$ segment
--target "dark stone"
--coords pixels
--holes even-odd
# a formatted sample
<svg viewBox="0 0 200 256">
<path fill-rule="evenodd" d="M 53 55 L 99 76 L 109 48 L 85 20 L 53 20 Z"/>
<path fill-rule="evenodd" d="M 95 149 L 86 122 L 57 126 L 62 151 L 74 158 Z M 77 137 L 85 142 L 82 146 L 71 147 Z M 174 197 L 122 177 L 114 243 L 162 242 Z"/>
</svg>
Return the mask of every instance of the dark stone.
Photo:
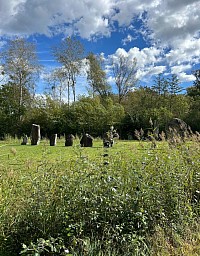
<svg viewBox="0 0 200 256">
<path fill-rule="evenodd" d="M 108 141 L 104 141 L 103 144 L 104 147 L 109 148 L 110 146 L 110 142 Z"/>
<path fill-rule="evenodd" d="M 31 137 L 31 145 L 38 145 L 40 141 L 40 126 L 35 124 L 32 124 Z"/>
<path fill-rule="evenodd" d="M 167 139 L 169 139 L 176 136 L 180 136 L 183 140 L 184 139 L 190 136 L 192 133 L 190 126 L 188 125 L 182 120 L 178 118 L 173 118 L 166 126 L 166 131 Z"/>
<path fill-rule="evenodd" d="M 57 141 L 57 134 L 52 134 L 50 137 L 50 146 L 55 146 Z"/>
<path fill-rule="evenodd" d="M 69 134 L 65 136 L 65 146 L 72 146 L 73 144 L 73 142 L 75 138 L 72 134 Z"/>
<path fill-rule="evenodd" d="M 112 132 L 105 132 L 103 135 L 103 146 L 109 148 L 107 147 L 112 147 L 114 143 L 113 136 Z"/>
<path fill-rule="evenodd" d="M 83 135 L 80 141 L 81 147 L 92 147 L 93 145 L 93 140 L 92 136 L 86 133 L 86 134 Z"/>
</svg>

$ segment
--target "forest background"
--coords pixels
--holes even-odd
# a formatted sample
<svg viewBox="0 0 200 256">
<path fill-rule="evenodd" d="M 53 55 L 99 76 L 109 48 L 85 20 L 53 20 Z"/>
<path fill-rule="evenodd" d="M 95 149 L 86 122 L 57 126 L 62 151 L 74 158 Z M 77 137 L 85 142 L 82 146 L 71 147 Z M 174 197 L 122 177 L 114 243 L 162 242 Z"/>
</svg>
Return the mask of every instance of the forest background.
<svg viewBox="0 0 200 256">
<path fill-rule="evenodd" d="M 188 87 L 184 93 L 177 76 L 171 73 L 167 77 L 160 73 L 156 78 L 153 85 L 145 86 L 141 86 L 139 79 L 136 79 L 137 63 L 137 58 L 131 59 L 128 56 L 121 54 L 118 59 L 112 58 L 109 64 L 104 61 L 103 56 L 98 56 L 93 53 L 85 54 L 84 47 L 76 38 L 68 37 L 59 44 L 52 48 L 52 54 L 60 65 L 45 75 L 46 89 L 42 94 L 36 94 L 36 85 L 41 74 L 42 68 L 38 61 L 36 51 L 36 45 L 25 40 L 19 38 L 11 40 L 6 48 L 0 53 L 1 67 L 0 104 L 0 136 L 2 140 L 8 135 L 20 137 L 25 134 L 30 135 L 31 127 L 33 123 L 41 125 L 41 135 L 47 137 L 54 132 L 60 135 L 69 134 L 80 135 L 85 132 L 89 133 L 95 137 L 101 136 L 112 124 L 116 128 L 122 139 L 134 138 L 134 131 L 142 128 L 146 134 L 148 132 L 150 119 L 154 125 L 153 129 L 158 128 L 160 132 L 165 130 L 167 123 L 174 117 L 182 119 L 190 126 L 193 131 L 200 131 L 200 70 L 195 70 L 193 73 L 196 79 L 190 87 Z M 84 70 L 87 80 L 87 95 L 75 95 L 79 84 L 78 79 Z M 112 75 L 113 81 L 108 81 L 108 72 Z"/>
</svg>

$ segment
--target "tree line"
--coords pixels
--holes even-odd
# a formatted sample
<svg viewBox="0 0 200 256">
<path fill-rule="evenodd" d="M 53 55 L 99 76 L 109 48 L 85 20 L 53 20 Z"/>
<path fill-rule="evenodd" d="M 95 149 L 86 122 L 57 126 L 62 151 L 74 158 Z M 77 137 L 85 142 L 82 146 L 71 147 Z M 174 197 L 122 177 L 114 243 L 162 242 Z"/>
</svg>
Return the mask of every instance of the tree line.
<svg viewBox="0 0 200 256">
<path fill-rule="evenodd" d="M 109 71 L 112 75 L 116 90 L 108 82 L 106 66 L 102 56 L 98 56 L 93 53 L 85 54 L 83 45 L 75 38 L 68 37 L 58 45 L 52 48 L 52 53 L 56 61 L 61 65 L 45 75 L 45 79 L 48 89 L 41 95 L 36 95 L 35 91 L 37 82 L 39 78 L 43 68 L 39 63 L 36 52 L 36 46 L 24 39 L 15 39 L 10 41 L 7 46 L 0 54 L 1 79 L 0 92 L 0 137 L 3 138 L 7 135 L 16 136 L 20 137 L 24 134 L 30 135 L 31 124 L 34 123 L 41 125 L 41 132 L 43 136 L 48 136 L 52 133 L 57 133 L 63 135 L 67 133 L 79 134 L 87 132 L 94 136 L 101 136 L 112 124 L 116 127 L 121 137 L 127 139 L 129 135 L 133 135 L 136 128 L 138 130 L 142 128 L 145 132 L 149 127 L 149 120 L 152 120 L 154 125 L 158 126 L 160 131 L 164 130 L 167 123 L 171 118 L 176 117 L 182 119 L 190 125 L 193 131 L 200 131 L 200 70 L 194 71 L 195 79 L 194 83 L 183 93 L 178 77 L 173 74 L 166 78 L 163 74 L 159 74 L 155 79 L 154 84 L 150 86 L 139 86 L 136 78 L 137 66 L 137 60 L 122 55 L 117 58 L 113 57 L 110 61 Z M 86 75 L 88 83 L 88 96 L 77 96 L 76 92 L 78 84 L 76 79 L 80 76 L 83 69 L 86 70 Z M 73 97 L 72 102 L 70 98 L 71 93 Z"/>
</svg>

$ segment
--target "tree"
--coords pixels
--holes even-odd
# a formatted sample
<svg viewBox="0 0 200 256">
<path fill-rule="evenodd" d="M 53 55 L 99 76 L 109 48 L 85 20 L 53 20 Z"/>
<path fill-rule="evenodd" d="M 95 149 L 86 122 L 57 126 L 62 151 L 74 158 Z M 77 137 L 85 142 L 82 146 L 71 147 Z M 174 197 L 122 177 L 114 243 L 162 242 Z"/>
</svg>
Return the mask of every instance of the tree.
<svg viewBox="0 0 200 256">
<path fill-rule="evenodd" d="M 19 118 L 23 116 L 23 120 L 25 115 L 25 114 L 31 103 L 32 99 L 30 94 L 26 88 L 23 88 L 23 103 L 20 107 L 19 104 L 19 91 L 17 85 L 12 83 L 7 83 L 9 84 L 2 85 L 0 89 L 0 107 L 1 117 L 2 119 L 0 120 L 1 124 L 4 123 L 3 128 L 2 130 L 4 134 L 19 135 L 21 134 L 21 127 L 22 119 Z"/>
<path fill-rule="evenodd" d="M 167 81 L 168 83 L 169 99 L 169 107 L 170 111 L 172 111 L 174 103 L 176 102 L 176 94 L 180 93 L 182 90 L 182 88 L 179 83 L 179 80 L 177 76 L 178 75 L 172 74 L 170 78 L 169 77 Z"/>
<path fill-rule="evenodd" d="M 68 131 L 72 131 L 72 133 L 76 133 L 81 134 L 79 133 L 87 132 L 94 136 L 99 136 L 103 134 L 110 126 L 120 122 L 124 116 L 124 109 L 122 105 L 118 104 L 114 104 L 111 98 L 107 97 L 104 100 L 103 105 L 99 97 L 94 97 L 94 98 L 82 96 L 76 102 L 72 104 L 68 113 L 66 117 L 67 121 Z"/>
<path fill-rule="evenodd" d="M 174 95 L 180 93 L 182 91 L 182 87 L 180 85 L 179 80 L 177 76 L 178 75 L 172 74 L 173 75 L 169 78 L 168 79 L 168 88 L 170 95 Z"/>
<path fill-rule="evenodd" d="M 187 88 L 187 95 L 190 101 L 190 107 L 188 115 L 186 120 L 193 130 L 198 131 L 200 131 L 200 68 L 199 70 L 195 70 L 194 73 L 193 73 L 196 79 L 193 83 L 193 86 Z"/>
<path fill-rule="evenodd" d="M 200 68 L 199 70 L 195 70 L 193 73 L 196 79 L 193 84 L 193 86 L 187 88 L 187 95 L 192 97 L 194 98 L 198 98 L 200 95 Z"/>
<path fill-rule="evenodd" d="M 128 93 L 127 98 L 126 96 L 126 101 L 124 101 L 124 106 L 126 114 L 130 117 L 130 121 L 132 122 L 133 130 L 135 129 L 146 128 L 149 124 L 149 114 L 147 118 L 145 117 L 146 113 L 147 113 L 152 109 L 156 107 L 156 104 L 158 100 L 158 97 L 155 91 L 148 87 L 143 87 L 141 86 L 132 92 Z"/>
<path fill-rule="evenodd" d="M 65 92 L 68 86 L 67 87 L 66 75 L 67 77 L 65 69 L 63 67 L 59 67 L 57 68 L 56 68 L 45 78 L 48 83 L 49 87 L 50 95 L 51 95 L 53 100 L 58 101 L 60 105 L 63 103 L 63 99 L 65 95 Z"/>
<path fill-rule="evenodd" d="M 89 66 L 89 70 L 87 72 L 87 79 L 92 90 L 93 97 L 94 97 L 96 93 L 100 95 L 102 99 L 103 98 L 109 95 L 111 89 L 107 82 L 106 76 L 106 72 L 101 68 L 101 59 L 96 56 L 92 53 L 90 53 L 87 57 L 88 62 Z"/>
<path fill-rule="evenodd" d="M 154 84 L 151 88 L 156 92 L 159 94 L 157 95 L 162 95 L 166 96 L 168 92 L 168 82 L 163 76 L 163 74 L 159 73 L 161 74 L 157 74 L 159 75 L 155 77 Z"/>
<path fill-rule="evenodd" d="M 10 41 L 7 48 L 2 54 L 2 61 L 3 71 L 7 79 L 9 87 L 11 87 L 14 91 L 14 96 L 17 103 L 16 110 L 17 108 L 17 115 L 20 121 L 22 117 L 21 109 L 27 104 L 27 96 L 26 98 L 27 92 L 34 97 L 35 81 L 37 80 L 41 66 L 38 64 L 38 60 L 36 54 L 35 45 L 26 41 L 23 39 L 16 39 Z M 29 98 L 30 101 L 30 97 Z"/>
<path fill-rule="evenodd" d="M 199 70 L 195 70 L 193 74 L 195 75 L 196 80 L 194 82 L 194 86 L 200 90 L 200 68 Z"/>
<path fill-rule="evenodd" d="M 76 94 L 75 91 L 76 79 L 78 75 L 79 75 L 81 71 L 82 61 L 84 57 L 84 50 L 83 46 L 80 41 L 79 41 L 74 38 L 68 37 L 64 40 L 63 40 L 59 46 L 53 47 L 53 54 L 58 62 L 60 62 L 64 67 L 66 71 L 66 78 L 68 81 L 68 105 L 69 103 L 69 91 L 70 85 L 72 88 L 74 100 L 75 102 L 76 98 Z"/>
<path fill-rule="evenodd" d="M 137 63 L 136 58 L 132 59 L 123 55 L 120 55 L 119 58 L 115 59 L 113 57 L 112 62 L 112 69 L 115 82 L 118 92 L 118 97 L 119 103 L 120 103 L 127 93 L 131 91 L 136 85 L 137 80 L 136 77 L 136 70 L 137 72 L 136 65 Z"/>
</svg>

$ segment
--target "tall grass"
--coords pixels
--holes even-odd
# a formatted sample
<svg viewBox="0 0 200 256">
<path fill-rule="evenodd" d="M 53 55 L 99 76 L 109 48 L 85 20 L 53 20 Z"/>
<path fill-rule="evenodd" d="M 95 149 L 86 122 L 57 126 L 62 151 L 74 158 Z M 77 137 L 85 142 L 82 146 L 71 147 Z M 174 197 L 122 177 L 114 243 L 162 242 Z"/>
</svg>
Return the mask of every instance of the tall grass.
<svg viewBox="0 0 200 256">
<path fill-rule="evenodd" d="M 149 142 L 119 142 L 112 148 L 104 149 L 101 142 L 95 141 L 93 148 L 80 148 L 77 141 L 73 147 L 64 147 L 64 141 L 59 141 L 57 147 L 50 147 L 45 140 L 38 146 L 19 146 L 16 141 L 0 148 L 0 205 L 0 255 L 5 256 L 17 255 L 23 250 L 22 245 L 31 250 L 25 250 L 23 255 L 34 255 L 38 249 L 38 239 L 42 238 L 46 241 L 52 238 L 60 238 L 67 249 L 59 253 L 53 251 L 54 246 L 47 243 L 46 250 L 52 250 L 52 253 L 44 252 L 37 255 L 40 255 L 88 255 L 200 255 L 199 215 L 200 211 L 199 201 L 200 179 L 200 145 L 196 141 L 169 146 L 166 142 L 157 143 L 156 148 Z"/>
</svg>

